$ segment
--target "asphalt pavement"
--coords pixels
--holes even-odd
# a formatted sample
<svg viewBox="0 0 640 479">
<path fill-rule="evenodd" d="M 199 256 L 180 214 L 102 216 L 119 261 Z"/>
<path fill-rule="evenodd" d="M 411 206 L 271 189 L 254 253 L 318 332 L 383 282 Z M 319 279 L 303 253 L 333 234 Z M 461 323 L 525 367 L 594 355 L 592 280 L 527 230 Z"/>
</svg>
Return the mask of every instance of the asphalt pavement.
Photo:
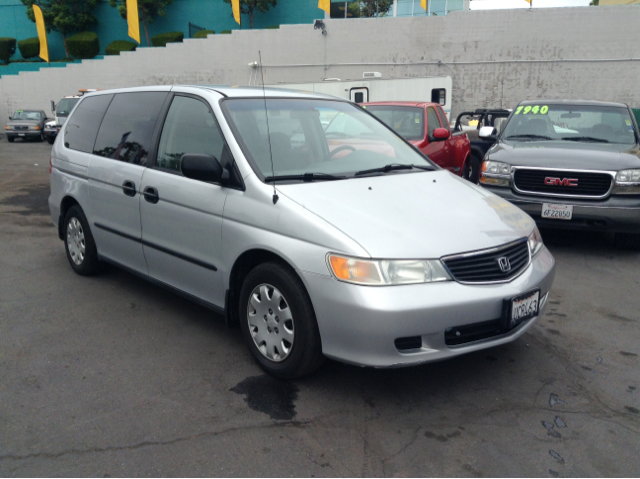
<svg viewBox="0 0 640 479">
<path fill-rule="evenodd" d="M 86 279 L 73 273 L 47 210 L 50 145 L 43 143 L 7 142 L 3 136 L 0 140 L 0 477 L 51 476 L 460 476 L 471 477 L 496 476 L 636 476 L 640 470 L 640 253 L 616 250 L 610 234 L 541 232 L 557 261 L 557 274 L 546 315 L 522 338 L 506 346 L 420 367 L 386 370 L 353 367 L 330 361 L 313 376 L 285 383 L 264 374 L 251 357 L 237 329 L 227 329 L 221 316 L 112 266 L 102 275 Z"/>
</svg>

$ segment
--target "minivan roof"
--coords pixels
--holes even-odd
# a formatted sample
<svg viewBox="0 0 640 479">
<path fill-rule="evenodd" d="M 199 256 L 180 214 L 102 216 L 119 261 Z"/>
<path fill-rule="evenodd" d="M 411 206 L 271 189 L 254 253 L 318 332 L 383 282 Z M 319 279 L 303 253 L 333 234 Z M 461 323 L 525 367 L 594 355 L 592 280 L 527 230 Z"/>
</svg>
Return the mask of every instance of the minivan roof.
<svg viewBox="0 0 640 479">
<path fill-rule="evenodd" d="M 600 106 L 618 107 L 622 107 L 626 108 L 628 106 L 626 104 L 611 102 L 607 102 L 587 100 L 577 100 L 555 99 L 543 99 L 539 100 L 535 100 L 523 101 L 518 105 L 535 105 L 548 104 L 569 105 Z"/>
<path fill-rule="evenodd" d="M 280 88 L 251 86 L 209 85 L 160 85 L 156 86 L 150 86 L 123 88 L 115 89 L 89 93 L 85 96 L 92 96 L 101 94 L 120 93 L 143 91 L 169 91 L 181 88 L 190 88 L 215 91 L 227 97 L 234 98 L 260 97 L 265 96 L 268 98 L 280 97 L 326 99 L 334 99 L 346 100 L 332 96 L 314 92 Z"/>
</svg>

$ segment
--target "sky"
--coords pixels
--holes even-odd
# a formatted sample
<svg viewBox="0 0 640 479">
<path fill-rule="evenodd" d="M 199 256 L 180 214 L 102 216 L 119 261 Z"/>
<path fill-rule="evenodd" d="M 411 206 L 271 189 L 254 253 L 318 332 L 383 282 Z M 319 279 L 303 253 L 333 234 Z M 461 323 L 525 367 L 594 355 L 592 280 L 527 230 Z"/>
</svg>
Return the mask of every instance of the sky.
<svg viewBox="0 0 640 479">
<path fill-rule="evenodd" d="M 472 0 L 470 3 L 470 9 L 474 10 L 487 9 L 512 8 L 531 8 L 528 2 L 524 0 Z M 533 8 L 565 7 L 588 6 L 591 0 L 533 0 Z"/>
</svg>

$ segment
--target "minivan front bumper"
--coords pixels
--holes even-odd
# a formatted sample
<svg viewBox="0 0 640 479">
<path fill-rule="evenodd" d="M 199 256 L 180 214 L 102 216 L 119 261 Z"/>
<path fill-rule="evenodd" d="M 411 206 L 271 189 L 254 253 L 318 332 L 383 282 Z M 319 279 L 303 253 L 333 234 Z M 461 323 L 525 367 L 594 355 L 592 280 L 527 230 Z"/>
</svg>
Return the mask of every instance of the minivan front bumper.
<svg viewBox="0 0 640 479">
<path fill-rule="evenodd" d="M 466 285 L 453 281 L 427 284 L 375 287 L 343 283 L 329 276 L 300 272 L 313 301 L 322 340 L 323 352 L 326 356 L 344 362 L 363 366 L 386 367 L 405 366 L 444 359 L 510 342 L 522 335 L 543 315 L 555 273 L 555 260 L 544 246 L 523 273 L 509 283 L 486 285 Z M 504 301 L 536 288 L 540 288 L 540 306 L 538 316 L 524 322 L 512 329 L 491 337 L 454 346 L 446 344 L 445 335 L 450 329 L 502 319 Z M 397 349 L 395 341 L 399 338 L 419 338 L 420 347 L 408 350 Z"/>
</svg>

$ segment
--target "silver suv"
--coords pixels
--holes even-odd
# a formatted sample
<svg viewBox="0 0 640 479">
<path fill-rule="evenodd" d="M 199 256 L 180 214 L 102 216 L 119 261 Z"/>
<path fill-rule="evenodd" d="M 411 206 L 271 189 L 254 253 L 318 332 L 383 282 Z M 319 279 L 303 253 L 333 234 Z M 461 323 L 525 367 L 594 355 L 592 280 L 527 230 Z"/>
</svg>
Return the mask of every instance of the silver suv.
<svg viewBox="0 0 640 479">
<path fill-rule="evenodd" d="M 103 262 L 112 263 L 207 306 L 241 328 L 249 348 L 261 366 L 276 377 L 295 378 L 315 370 L 326 356 L 352 364 L 383 367 L 407 365 L 437 360 L 509 342 L 523 334 L 544 313 L 556 265 L 529 216 L 506 201 L 442 170 L 374 117 L 353 103 L 330 97 L 285 90 L 223 87 L 164 86 L 105 91 L 82 97 L 53 145 L 50 208 L 72 268 L 81 275 L 96 274 Z"/>
</svg>

